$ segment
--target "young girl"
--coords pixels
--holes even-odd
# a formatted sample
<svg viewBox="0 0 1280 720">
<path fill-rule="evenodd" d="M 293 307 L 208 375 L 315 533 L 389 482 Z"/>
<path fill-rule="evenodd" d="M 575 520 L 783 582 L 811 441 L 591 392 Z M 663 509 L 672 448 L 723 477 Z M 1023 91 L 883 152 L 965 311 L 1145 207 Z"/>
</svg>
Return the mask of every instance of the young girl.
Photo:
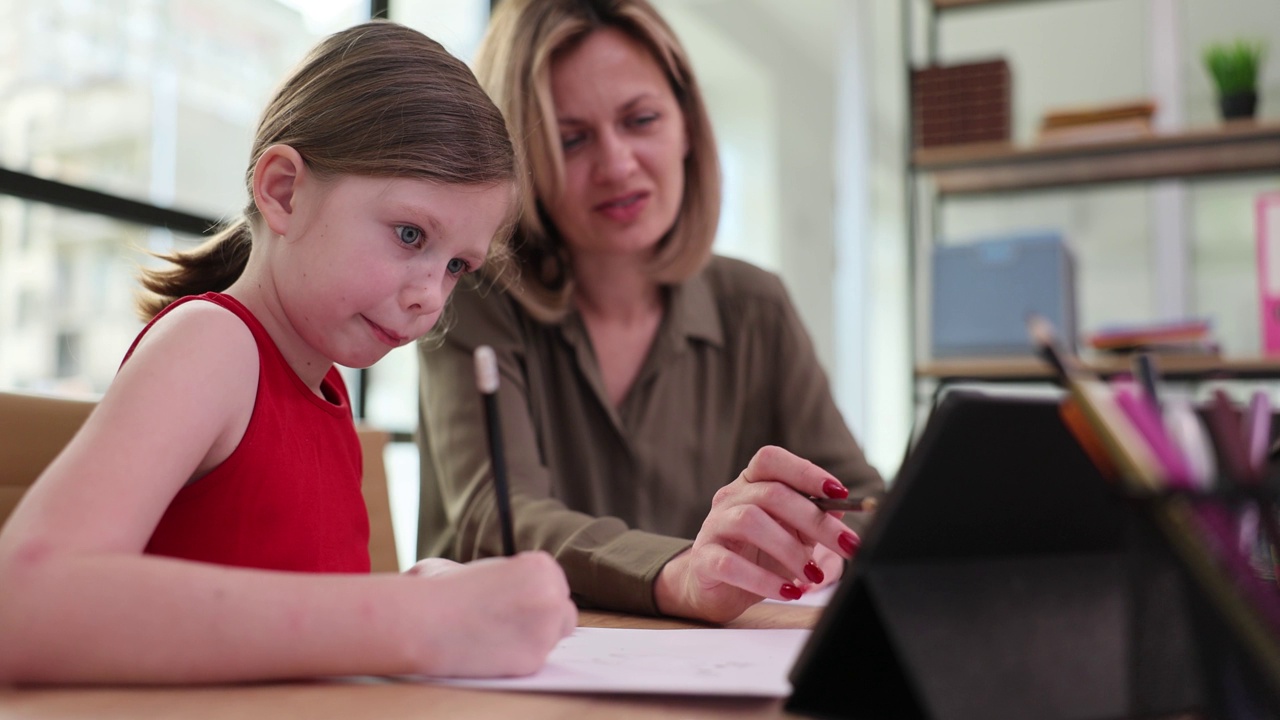
<svg viewBox="0 0 1280 720">
<path fill-rule="evenodd" d="M 540 552 L 462 565 L 430 560 L 406 575 L 369 576 L 368 523 L 360 492 L 360 452 L 345 388 L 334 364 L 362 368 L 430 331 L 457 280 L 484 263 L 493 239 L 504 237 L 514 211 L 514 156 L 502 117 L 463 64 L 419 32 L 375 21 L 335 34 L 321 43 L 279 89 L 260 122 L 246 179 L 251 198 L 243 220 L 192 253 L 173 256 L 173 269 L 145 274 L 144 314 L 154 317 L 135 342 L 112 385 L 82 429 L 27 494 L 0 537 L 0 682 L 202 682 L 356 674 L 499 675 L 532 673 L 577 620 L 566 582 L 554 560 Z"/>
</svg>

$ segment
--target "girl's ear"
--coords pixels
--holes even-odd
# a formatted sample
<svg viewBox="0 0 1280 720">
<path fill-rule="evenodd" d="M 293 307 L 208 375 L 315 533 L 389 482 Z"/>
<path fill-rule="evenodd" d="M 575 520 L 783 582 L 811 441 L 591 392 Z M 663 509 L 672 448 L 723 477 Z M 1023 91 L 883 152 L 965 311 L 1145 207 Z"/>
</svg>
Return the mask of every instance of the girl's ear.
<svg viewBox="0 0 1280 720">
<path fill-rule="evenodd" d="M 272 145 L 263 152 L 254 166 L 252 186 L 255 204 L 264 221 L 273 233 L 283 236 L 287 233 L 294 218 L 296 193 L 306 173 L 306 166 L 300 154 L 293 148 L 287 145 Z"/>
</svg>

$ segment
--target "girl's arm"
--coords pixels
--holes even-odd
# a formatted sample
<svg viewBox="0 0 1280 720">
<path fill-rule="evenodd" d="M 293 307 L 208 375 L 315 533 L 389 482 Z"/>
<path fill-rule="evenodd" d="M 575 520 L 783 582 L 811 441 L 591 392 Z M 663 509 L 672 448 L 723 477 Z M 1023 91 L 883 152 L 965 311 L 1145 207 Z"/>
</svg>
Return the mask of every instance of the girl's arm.
<svg viewBox="0 0 1280 720">
<path fill-rule="evenodd" d="M 519 675 L 536 671 L 557 641 L 571 631 L 577 619 L 562 575 L 551 557 L 540 553 L 472 564 L 457 571 L 428 578 L 393 575 L 314 575 L 238 569 L 156 557 L 22 547 L 15 553 L 5 552 L 0 571 L 5 590 L 0 602 L 0 682 L 193 683 L 341 675 L 418 674 L 445 676 Z"/>
<path fill-rule="evenodd" d="M 257 349 L 249 330 L 232 314 L 201 302 L 177 308 L 148 332 L 80 432 L 29 491 L 0 537 L 0 681 L 105 682 L 195 682 L 350 674 L 417 673 L 448 675 L 524 674 L 538 668 L 555 642 L 571 629 L 576 617 L 563 576 L 550 558 L 537 554 L 467 568 L 436 577 L 310 575 L 237 569 L 142 555 L 143 549 L 170 500 L 188 479 L 204 474 L 234 450 L 252 412 L 258 373 Z"/>
</svg>

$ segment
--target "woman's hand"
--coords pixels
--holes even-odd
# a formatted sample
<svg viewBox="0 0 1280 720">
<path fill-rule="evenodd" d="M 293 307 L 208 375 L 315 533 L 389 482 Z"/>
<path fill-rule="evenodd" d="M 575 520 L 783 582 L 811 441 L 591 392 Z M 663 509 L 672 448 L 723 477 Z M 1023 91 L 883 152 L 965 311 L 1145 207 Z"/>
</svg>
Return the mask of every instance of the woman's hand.
<svg viewBox="0 0 1280 720">
<path fill-rule="evenodd" d="M 814 549 L 814 562 L 824 576 L 823 580 L 808 587 L 805 592 L 810 592 L 822 589 L 836 584 L 841 577 L 846 563 L 846 558 L 823 545 L 816 545 Z M 833 513 L 838 517 L 844 513 Z M 856 538 L 856 533 L 851 532 Z"/>
<path fill-rule="evenodd" d="M 448 561 L 430 560 L 420 562 L 407 573 L 423 577 L 425 638 L 420 641 L 417 664 L 420 674 L 435 676 L 500 677 L 532 674 L 542 667 L 549 653 L 561 639 L 572 633 L 577 623 L 577 609 L 570 597 L 568 583 L 561 568 L 551 556 L 543 552 L 528 552 L 509 558 L 488 558 L 463 565 Z"/>
<path fill-rule="evenodd" d="M 846 497 L 849 491 L 821 468 L 776 446 L 760 449 L 737 479 L 719 490 L 691 549 L 671 560 L 658 575 L 654 594 L 660 612 L 719 623 L 730 621 L 763 598 L 795 600 L 810 586 L 836 581 L 843 568 L 842 559 L 852 558 L 861 542 L 839 518 L 841 513 L 822 512 L 808 497 Z"/>
</svg>

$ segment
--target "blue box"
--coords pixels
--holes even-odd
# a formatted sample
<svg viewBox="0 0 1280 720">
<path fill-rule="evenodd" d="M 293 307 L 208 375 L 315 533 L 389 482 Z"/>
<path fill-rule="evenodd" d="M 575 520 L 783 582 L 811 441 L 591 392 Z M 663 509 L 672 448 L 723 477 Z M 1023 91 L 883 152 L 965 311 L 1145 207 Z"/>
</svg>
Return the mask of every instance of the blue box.
<svg viewBox="0 0 1280 720">
<path fill-rule="evenodd" d="M 958 244 L 935 246 L 933 253 L 932 273 L 931 334 L 932 358 L 1034 355 L 1035 349 L 1028 336 L 1027 319 L 1037 313 L 1053 324 L 1066 348 L 1074 350 L 1077 331 L 1074 292 L 1074 262 L 1061 234 L 1055 231 L 1034 231 Z"/>
</svg>

